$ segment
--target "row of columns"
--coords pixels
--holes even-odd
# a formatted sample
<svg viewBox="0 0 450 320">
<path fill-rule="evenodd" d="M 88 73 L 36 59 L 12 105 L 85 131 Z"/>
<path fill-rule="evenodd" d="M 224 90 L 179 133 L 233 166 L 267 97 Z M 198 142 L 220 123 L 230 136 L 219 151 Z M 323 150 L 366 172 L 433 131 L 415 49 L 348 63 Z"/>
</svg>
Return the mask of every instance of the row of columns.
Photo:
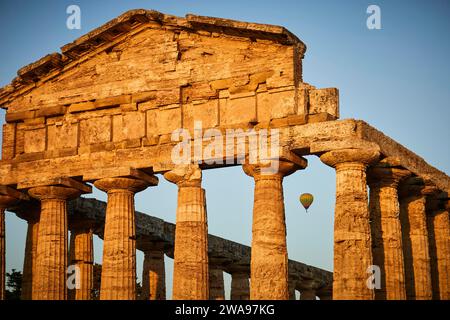
<svg viewBox="0 0 450 320">
<path fill-rule="evenodd" d="M 321 161 L 336 169 L 336 199 L 334 241 L 334 270 L 333 299 L 372 299 L 376 298 L 399 299 L 410 297 L 427 299 L 431 297 L 431 266 L 427 228 L 425 200 L 428 191 L 413 192 L 406 190 L 400 207 L 398 197 L 398 185 L 409 173 L 399 168 L 371 168 L 367 179 L 367 166 L 378 161 L 379 155 L 378 149 L 338 149 L 321 155 Z M 285 215 L 282 182 L 284 177 L 306 166 L 306 161 L 300 157 L 301 161 L 281 161 L 277 163 L 278 170 L 268 173 L 263 165 L 243 164 L 244 172 L 255 179 L 250 276 L 251 280 L 250 299 L 289 299 L 289 294 Z M 173 299 L 204 299 L 221 296 L 220 288 L 210 286 L 210 277 L 217 277 L 218 273 L 208 269 L 207 216 L 205 190 L 201 187 L 202 173 L 198 165 L 186 165 L 177 167 L 163 176 L 178 186 L 178 200 L 175 237 Z M 108 194 L 108 200 L 105 224 L 101 299 L 135 299 L 136 293 L 135 283 L 136 255 L 134 212 L 134 194 L 158 183 L 156 177 L 152 176 L 142 179 L 140 174 L 139 178 L 131 177 L 106 178 L 95 181 L 94 185 Z M 67 227 L 66 200 L 80 195 L 80 189 L 64 186 L 31 187 L 27 192 L 34 198 L 40 200 L 40 212 L 36 266 L 38 275 L 32 297 L 38 299 L 65 299 L 67 295 L 66 285 L 67 249 Z M 439 272 L 439 279 L 434 281 L 440 285 L 440 298 L 448 298 L 448 233 L 448 210 L 431 218 L 437 261 L 437 268 L 446 272 Z M 374 290 L 367 285 L 367 268 L 377 264 L 382 270 L 383 288 L 375 294 Z M 161 257 L 150 249 L 146 255 L 145 277 L 154 277 Z M 236 288 L 246 288 L 247 284 L 236 276 L 231 283 Z M 162 296 L 158 291 L 145 288 L 144 295 L 152 293 Z M 73 257 L 74 261 L 87 261 L 91 258 Z M 0 199 L 4 208 L 10 205 L 6 199 Z M 371 187 L 369 206 L 367 187 L 368 182 Z M 240 295 L 232 292 L 232 297 Z"/>
<path fill-rule="evenodd" d="M 450 232 L 448 220 L 448 208 L 427 212 L 427 200 L 438 192 L 437 188 L 427 186 L 415 178 L 408 178 L 411 173 L 386 159 L 378 163 L 380 153 L 375 148 L 334 150 L 321 155 L 320 159 L 326 164 L 336 169 L 336 200 L 334 230 L 334 254 L 333 299 L 429 299 L 433 298 L 445 300 L 450 299 Z M 369 284 L 369 276 L 373 266 L 378 267 L 380 271 L 381 287 L 376 289 Z M 368 201 L 367 184 L 370 188 L 370 201 Z M 433 238 L 429 239 L 432 232 Z M 434 257 L 429 254 L 434 252 Z"/>
<path fill-rule="evenodd" d="M 286 234 L 282 185 L 282 178 L 300 168 L 296 163 L 280 163 L 280 170 L 268 175 L 261 174 L 258 166 L 245 165 L 244 171 L 255 179 L 255 194 L 251 272 L 252 284 L 249 294 L 249 276 L 238 272 L 232 276 L 232 299 L 288 299 Z M 203 299 L 223 297 L 223 277 L 217 270 L 209 270 L 208 255 L 208 237 L 205 191 L 201 186 L 202 173 L 198 165 L 177 166 L 163 176 L 178 186 L 178 199 L 174 253 L 173 299 Z M 53 185 L 28 188 L 28 194 L 39 202 L 36 214 L 24 213 L 29 225 L 27 237 L 27 252 L 24 266 L 25 288 L 23 298 L 59 300 L 67 299 L 67 269 L 68 263 L 67 244 L 67 200 L 77 197 L 85 191 L 72 185 Z M 145 179 L 130 177 L 105 178 L 95 181 L 94 186 L 108 194 L 104 235 L 104 243 L 100 298 L 106 300 L 122 299 L 127 300 L 135 299 L 136 241 L 134 215 L 134 194 L 158 183 L 155 176 Z M 80 271 L 82 285 L 69 293 L 72 299 L 89 299 L 92 286 L 92 227 L 74 224 L 72 233 L 69 259 Z M 156 299 L 165 297 L 164 286 L 151 288 L 147 284 L 162 284 L 165 280 L 147 281 L 163 274 L 163 251 L 159 248 L 149 248 L 145 253 L 143 276 L 144 281 L 143 296 Z M 216 283 L 222 283 L 219 287 L 212 286 L 210 291 L 210 276 Z M 4 199 L 1 204 L 6 208 L 12 204 Z"/>
</svg>

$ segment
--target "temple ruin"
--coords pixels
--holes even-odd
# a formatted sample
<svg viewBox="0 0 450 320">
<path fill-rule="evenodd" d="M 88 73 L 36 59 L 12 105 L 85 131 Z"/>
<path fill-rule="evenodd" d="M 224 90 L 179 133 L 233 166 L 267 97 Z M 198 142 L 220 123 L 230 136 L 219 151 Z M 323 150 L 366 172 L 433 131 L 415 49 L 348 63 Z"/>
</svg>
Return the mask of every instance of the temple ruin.
<svg viewBox="0 0 450 320">
<path fill-rule="evenodd" d="M 0 106 L 6 110 L 0 167 L 1 259 L 1 299 L 5 289 L 5 246 L 4 213 L 9 210 L 28 222 L 24 264 L 23 298 L 28 299 L 68 300 L 67 269 L 72 263 L 79 267 L 82 282 L 72 299 L 89 300 L 92 287 L 93 234 L 104 239 L 100 299 L 136 299 L 136 249 L 145 252 L 143 288 L 147 299 L 165 299 L 164 255 L 174 258 L 173 299 L 223 299 L 223 271 L 232 274 L 231 299 L 292 299 L 294 290 L 299 290 L 303 299 L 441 299 L 450 300 L 450 241 L 449 204 L 450 178 L 398 143 L 363 121 L 351 119 L 339 120 L 339 96 L 337 88 L 317 88 L 302 80 L 302 60 L 306 50 L 305 44 L 283 27 L 192 15 L 183 18 L 143 9 L 129 11 L 61 48 L 61 53 L 52 53 L 18 71 L 18 76 L 0 91 Z M 299 170 L 307 170 L 307 155 L 319 156 L 322 163 L 336 169 L 336 201 L 334 219 L 334 273 L 288 260 L 282 178 Z M 206 201 L 207 193 L 202 187 L 202 171 L 238 164 L 255 183 L 251 248 L 208 234 Z M 147 188 L 158 188 L 159 175 L 178 186 L 177 226 L 135 211 L 133 195 Z M 219 141 L 225 152 L 195 152 L 207 149 L 212 139 L 193 141 L 211 131 L 225 134 L 231 130 L 238 132 L 265 133 L 277 153 L 251 159 L 255 147 L 249 139 L 236 146 L 235 139 Z M 174 131 L 184 128 L 192 139 L 187 145 L 195 156 L 189 163 L 174 163 L 173 152 L 179 141 L 174 141 Z M 381 273 L 381 290 L 368 286 L 368 267 L 379 266 Z M 107 204 L 79 196 L 92 192 L 93 186 L 107 193 Z M 268 161 L 275 165 L 276 171 L 266 172 Z M 68 230 L 72 233 L 69 251 Z"/>
</svg>

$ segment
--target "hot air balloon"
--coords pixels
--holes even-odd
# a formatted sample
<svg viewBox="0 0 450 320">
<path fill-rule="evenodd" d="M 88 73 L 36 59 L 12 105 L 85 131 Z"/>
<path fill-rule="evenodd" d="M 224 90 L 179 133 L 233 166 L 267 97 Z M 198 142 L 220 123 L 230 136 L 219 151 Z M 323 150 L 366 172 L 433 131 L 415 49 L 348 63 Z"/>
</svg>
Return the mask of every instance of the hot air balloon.
<svg viewBox="0 0 450 320">
<path fill-rule="evenodd" d="M 299 199 L 303 206 L 306 210 L 306 212 L 311 205 L 314 199 L 313 195 L 309 193 L 304 193 L 300 195 Z"/>
</svg>

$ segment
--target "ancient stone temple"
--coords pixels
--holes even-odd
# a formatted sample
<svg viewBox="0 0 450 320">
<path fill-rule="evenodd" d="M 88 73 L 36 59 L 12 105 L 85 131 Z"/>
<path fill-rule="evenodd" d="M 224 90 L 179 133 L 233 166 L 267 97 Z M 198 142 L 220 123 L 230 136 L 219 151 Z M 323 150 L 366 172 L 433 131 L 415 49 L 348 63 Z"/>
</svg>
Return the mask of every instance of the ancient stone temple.
<svg viewBox="0 0 450 320">
<path fill-rule="evenodd" d="M 100 299 L 136 299 L 136 249 L 144 252 L 142 299 L 166 299 L 164 256 L 174 258 L 173 299 L 224 299 L 223 271 L 232 275 L 231 299 L 293 299 L 297 290 L 304 299 L 450 299 L 449 177 L 412 152 L 361 120 L 339 119 L 339 96 L 336 88 L 319 89 L 303 81 L 302 62 L 306 45 L 283 27 L 192 15 L 182 18 L 147 10 L 131 10 L 63 47 L 60 53 L 50 54 L 18 71 L 18 77 L 0 91 L 0 106 L 6 110 L 0 168 L 0 237 L 1 299 L 4 293 L 5 265 L 5 209 L 28 221 L 24 264 L 23 299 L 89 299 L 93 281 L 93 234 L 104 239 Z M 306 155 L 314 155 L 336 170 L 336 204 L 334 218 L 334 269 L 332 273 L 288 259 L 282 178 L 299 170 L 307 170 Z M 208 234 L 207 193 L 202 186 L 202 171 L 238 164 L 254 183 L 252 248 Z M 148 188 L 157 189 L 159 179 L 166 179 L 178 187 L 178 202 L 175 225 L 135 211 L 135 194 Z M 79 270 L 80 285 L 68 293 L 67 270 L 70 264 Z M 92 192 L 94 186 L 107 194 L 107 203 L 79 197 Z M 368 279 L 374 266 L 380 269 L 381 288 L 372 285 Z M 267 141 L 271 152 L 260 152 Z"/>
</svg>

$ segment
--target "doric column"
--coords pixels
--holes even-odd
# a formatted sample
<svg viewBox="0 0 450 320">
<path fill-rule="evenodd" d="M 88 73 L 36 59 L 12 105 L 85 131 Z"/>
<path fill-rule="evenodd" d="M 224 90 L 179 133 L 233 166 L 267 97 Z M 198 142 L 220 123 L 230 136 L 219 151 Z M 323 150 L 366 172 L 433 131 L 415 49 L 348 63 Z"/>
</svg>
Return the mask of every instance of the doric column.
<svg viewBox="0 0 450 320">
<path fill-rule="evenodd" d="M 93 267 L 94 263 L 93 240 L 93 228 L 94 224 L 93 221 L 81 221 L 71 221 L 70 226 L 71 233 L 69 255 L 69 265 L 75 266 L 75 271 L 78 275 L 78 282 L 76 288 L 69 290 L 69 300 L 90 300 L 93 287 Z"/>
<path fill-rule="evenodd" d="M 433 299 L 450 300 L 450 233 L 449 208 L 450 200 L 444 200 L 432 199 L 434 200 L 428 201 L 427 210 L 429 210 L 427 216 L 427 222 L 429 237 L 431 265 L 432 284 L 433 292 Z"/>
<path fill-rule="evenodd" d="M 29 198 L 24 195 L 18 191 L 6 186 L 0 186 L 0 300 L 5 300 L 5 286 L 6 264 L 5 260 L 6 254 L 6 242 L 5 219 L 5 212 L 7 208 L 17 203 L 21 200 L 26 200 Z"/>
<path fill-rule="evenodd" d="M 201 182 L 202 174 L 198 165 L 181 165 L 163 175 L 169 181 L 177 184 L 178 188 L 178 204 L 177 208 L 174 253 L 173 294 L 173 300 L 207 300 L 209 296 L 208 248 L 207 235 L 208 237 L 205 192 L 201 187 Z"/>
<path fill-rule="evenodd" d="M 249 273 L 247 272 L 236 271 L 231 273 L 232 278 L 231 285 L 231 292 L 230 296 L 231 300 L 249 300 L 250 296 Z"/>
<path fill-rule="evenodd" d="M 67 288 L 66 284 L 67 280 L 67 208 L 66 204 L 67 200 L 77 197 L 81 194 L 80 189 L 58 185 L 32 187 L 28 192 L 31 196 L 41 201 L 41 209 L 38 236 L 37 259 L 36 263 L 37 269 L 36 287 L 33 289 L 32 300 L 63 300 L 67 299 Z M 88 191 L 90 191 L 89 187 L 85 186 Z"/>
<path fill-rule="evenodd" d="M 369 218 L 366 173 L 366 166 L 379 158 L 379 152 L 375 149 L 343 149 L 327 152 L 320 157 L 321 161 L 330 166 L 334 167 L 336 171 L 336 198 L 334 224 L 334 261 L 333 284 L 333 299 L 365 300 L 374 299 L 374 291 L 366 284 L 369 277 L 367 270 L 373 263 L 372 259 L 371 236 Z"/>
<path fill-rule="evenodd" d="M 142 300 L 165 300 L 166 298 L 165 270 L 164 253 L 163 243 L 149 243 L 145 246 L 144 253 L 144 259 L 142 279 Z"/>
<path fill-rule="evenodd" d="M 108 197 L 105 221 L 104 238 L 103 259 L 100 296 L 101 300 L 136 300 L 136 253 L 135 218 L 134 195 L 150 186 L 157 184 L 157 178 L 153 176 L 148 176 L 147 180 L 130 177 L 123 177 L 105 178 L 95 181 L 94 186 L 107 193 Z"/>
<path fill-rule="evenodd" d="M 402 233 L 399 215 L 400 211 L 398 199 L 398 185 L 400 180 L 410 175 L 409 171 L 400 168 L 390 167 L 385 163 L 380 164 L 368 170 L 368 181 L 370 188 L 370 198 L 369 203 L 372 238 L 372 246 L 373 264 L 380 267 L 381 275 L 381 288 L 375 290 L 375 298 L 379 300 L 406 300 L 405 276 L 402 243 Z"/>
<path fill-rule="evenodd" d="M 315 289 L 307 288 L 309 289 L 301 289 L 300 292 L 300 300 L 316 300 L 316 293 Z"/>
<path fill-rule="evenodd" d="M 209 270 L 209 300 L 225 300 L 224 283 L 223 270 L 216 266 L 214 266 L 210 265 Z"/>
<path fill-rule="evenodd" d="M 39 230 L 40 203 L 36 201 L 30 201 L 30 202 L 17 207 L 15 211 L 17 216 L 22 219 L 26 220 L 28 225 L 27 230 L 25 249 L 22 279 L 22 285 L 21 300 L 31 300 L 32 298 L 33 287 L 35 286 L 37 275 L 37 269 L 36 265 L 37 259 L 38 230 Z"/>
<path fill-rule="evenodd" d="M 426 215 L 426 195 L 435 192 L 435 188 L 426 186 L 418 182 L 417 178 L 408 178 L 405 182 L 401 184 L 399 192 L 400 204 L 400 217 L 402 225 L 403 249 L 405 268 L 406 292 L 408 300 L 428 300 L 432 298 L 431 265 L 430 266 L 429 244 Z"/>
<path fill-rule="evenodd" d="M 285 300 L 289 299 L 288 280 L 288 260 L 286 240 L 286 230 L 283 189 L 282 182 L 284 177 L 294 172 L 299 169 L 306 167 L 306 160 L 300 158 L 299 164 L 285 161 L 278 161 L 278 171 L 270 173 L 263 170 L 264 166 L 257 164 L 244 164 L 243 167 L 244 172 L 255 179 L 253 212 L 252 235 L 251 258 L 251 270 L 250 274 L 251 278 L 250 299 L 255 300 L 269 299 L 274 300 Z"/>
</svg>

